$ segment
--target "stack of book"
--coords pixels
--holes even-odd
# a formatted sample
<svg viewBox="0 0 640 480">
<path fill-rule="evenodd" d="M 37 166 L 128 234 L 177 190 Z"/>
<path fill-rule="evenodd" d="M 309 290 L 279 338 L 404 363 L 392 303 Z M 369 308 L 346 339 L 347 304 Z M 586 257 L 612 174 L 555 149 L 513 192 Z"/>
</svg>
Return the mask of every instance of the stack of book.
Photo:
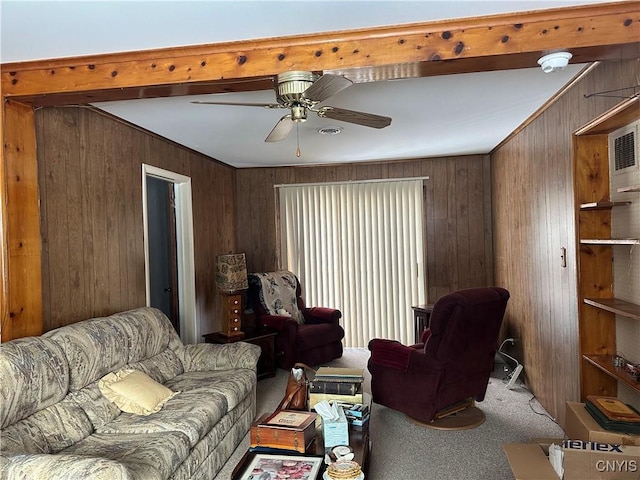
<svg viewBox="0 0 640 480">
<path fill-rule="evenodd" d="M 365 426 L 369 420 L 370 416 L 369 406 L 361 404 L 342 404 L 343 409 L 348 422 L 356 428 Z"/>
<path fill-rule="evenodd" d="M 630 434 L 640 434 L 640 413 L 630 406 L 625 404 L 615 397 L 597 396 L 588 396 L 585 404 L 585 408 L 603 429 Z"/>
<path fill-rule="evenodd" d="M 363 404 L 362 384 L 364 379 L 364 373 L 363 369 L 351 368 L 325 367 L 320 367 L 317 371 L 309 386 L 309 406 L 312 410 L 316 403 L 323 401 L 334 401 L 347 404 Z"/>
</svg>

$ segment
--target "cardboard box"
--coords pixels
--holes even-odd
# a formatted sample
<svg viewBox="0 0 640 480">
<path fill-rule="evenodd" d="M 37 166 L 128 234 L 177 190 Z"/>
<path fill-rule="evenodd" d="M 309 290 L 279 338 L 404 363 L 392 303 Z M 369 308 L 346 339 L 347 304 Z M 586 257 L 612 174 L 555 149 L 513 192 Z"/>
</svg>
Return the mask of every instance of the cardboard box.
<svg viewBox="0 0 640 480">
<path fill-rule="evenodd" d="M 250 433 L 250 443 L 251 447 L 265 447 L 279 449 L 294 450 L 301 453 L 305 453 L 315 439 L 315 434 L 316 430 L 315 425 L 317 414 L 312 412 L 282 410 L 277 411 L 270 415 L 263 415 L 251 426 Z"/>
<path fill-rule="evenodd" d="M 640 446 L 635 446 L 603 443 L 578 440 L 566 440 L 563 444 L 564 462 L 563 460 L 564 474 L 563 480 L 640 480 Z"/>
<path fill-rule="evenodd" d="M 640 447 L 634 446 L 601 443 L 578 440 L 567 440 L 558 444 L 562 445 L 564 475 L 562 480 L 640 480 Z M 545 451 L 547 444 L 532 442 L 521 444 L 505 444 L 503 447 L 516 480 L 556 480 L 560 478 L 551 465 Z"/>
<path fill-rule="evenodd" d="M 603 429 L 585 408 L 585 404 L 576 402 L 566 402 L 566 426 L 565 430 L 567 438 L 597 442 L 640 446 L 640 435 L 635 435 L 610 431 Z"/>
<path fill-rule="evenodd" d="M 322 421 L 322 428 L 325 448 L 328 448 L 340 445 L 349 445 L 348 423 L 346 417 L 342 408 L 338 408 L 339 418 L 337 421 L 330 422 L 323 418 Z"/>
<path fill-rule="evenodd" d="M 519 443 L 517 444 L 508 444 L 502 445 L 515 478 L 515 480 L 559 480 L 545 453 L 539 444 L 535 443 Z"/>
</svg>

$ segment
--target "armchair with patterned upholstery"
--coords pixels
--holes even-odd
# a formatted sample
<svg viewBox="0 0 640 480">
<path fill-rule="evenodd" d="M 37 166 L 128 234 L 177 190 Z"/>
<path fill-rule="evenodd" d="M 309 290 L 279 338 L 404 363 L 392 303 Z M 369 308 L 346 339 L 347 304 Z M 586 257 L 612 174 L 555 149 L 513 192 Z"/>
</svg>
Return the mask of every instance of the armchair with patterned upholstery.
<svg viewBox="0 0 640 480">
<path fill-rule="evenodd" d="M 372 376 L 371 383 L 373 401 L 404 413 L 410 418 L 426 424 L 447 413 L 455 411 L 456 405 L 483 400 L 492 371 L 499 333 L 509 296 L 509 291 L 498 287 L 488 287 L 461 290 L 441 297 L 434 305 L 429 329 L 424 332 L 421 343 L 411 346 L 406 346 L 394 340 L 374 339 L 369 342 L 370 358 L 367 366 Z M 484 420 L 484 414 L 480 413 L 480 424 Z"/>
<path fill-rule="evenodd" d="M 258 324 L 278 331 L 276 338 L 276 362 L 280 368 L 289 369 L 298 362 L 313 366 L 324 364 L 342 356 L 343 350 L 342 340 L 345 332 L 338 322 L 342 315 L 338 309 L 319 307 L 307 308 L 301 294 L 301 286 L 297 277 L 290 271 L 276 271 L 278 272 L 252 273 L 248 274 L 249 286 L 248 296 Z"/>
</svg>

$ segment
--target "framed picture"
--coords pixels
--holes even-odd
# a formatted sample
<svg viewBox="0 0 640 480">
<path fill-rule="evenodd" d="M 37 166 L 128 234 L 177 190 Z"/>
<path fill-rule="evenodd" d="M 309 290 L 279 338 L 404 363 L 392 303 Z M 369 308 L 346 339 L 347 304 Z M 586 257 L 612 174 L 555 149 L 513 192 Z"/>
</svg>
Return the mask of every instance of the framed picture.
<svg viewBox="0 0 640 480">
<path fill-rule="evenodd" d="M 277 479 L 316 480 L 320 479 L 324 460 L 322 456 L 301 455 L 269 454 L 249 452 L 245 457 L 243 461 L 234 475 L 232 480 L 275 480 Z"/>
</svg>

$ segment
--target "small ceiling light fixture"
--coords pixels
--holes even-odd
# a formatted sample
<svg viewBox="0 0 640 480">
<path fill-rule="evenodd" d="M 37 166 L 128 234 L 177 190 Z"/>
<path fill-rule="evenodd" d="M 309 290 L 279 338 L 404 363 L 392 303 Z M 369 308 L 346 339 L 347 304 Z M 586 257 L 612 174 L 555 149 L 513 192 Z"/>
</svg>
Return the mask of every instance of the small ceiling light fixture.
<svg viewBox="0 0 640 480">
<path fill-rule="evenodd" d="M 567 67 L 569 61 L 572 57 L 572 54 L 568 52 L 556 52 L 545 55 L 538 60 L 538 64 L 541 66 L 543 73 L 551 73 L 557 71 L 562 70 Z"/>
<path fill-rule="evenodd" d="M 326 127 L 321 127 L 317 129 L 317 132 L 322 135 L 337 135 L 341 133 L 342 131 L 342 127 L 336 126 L 324 126 Z"/>
</svg>

